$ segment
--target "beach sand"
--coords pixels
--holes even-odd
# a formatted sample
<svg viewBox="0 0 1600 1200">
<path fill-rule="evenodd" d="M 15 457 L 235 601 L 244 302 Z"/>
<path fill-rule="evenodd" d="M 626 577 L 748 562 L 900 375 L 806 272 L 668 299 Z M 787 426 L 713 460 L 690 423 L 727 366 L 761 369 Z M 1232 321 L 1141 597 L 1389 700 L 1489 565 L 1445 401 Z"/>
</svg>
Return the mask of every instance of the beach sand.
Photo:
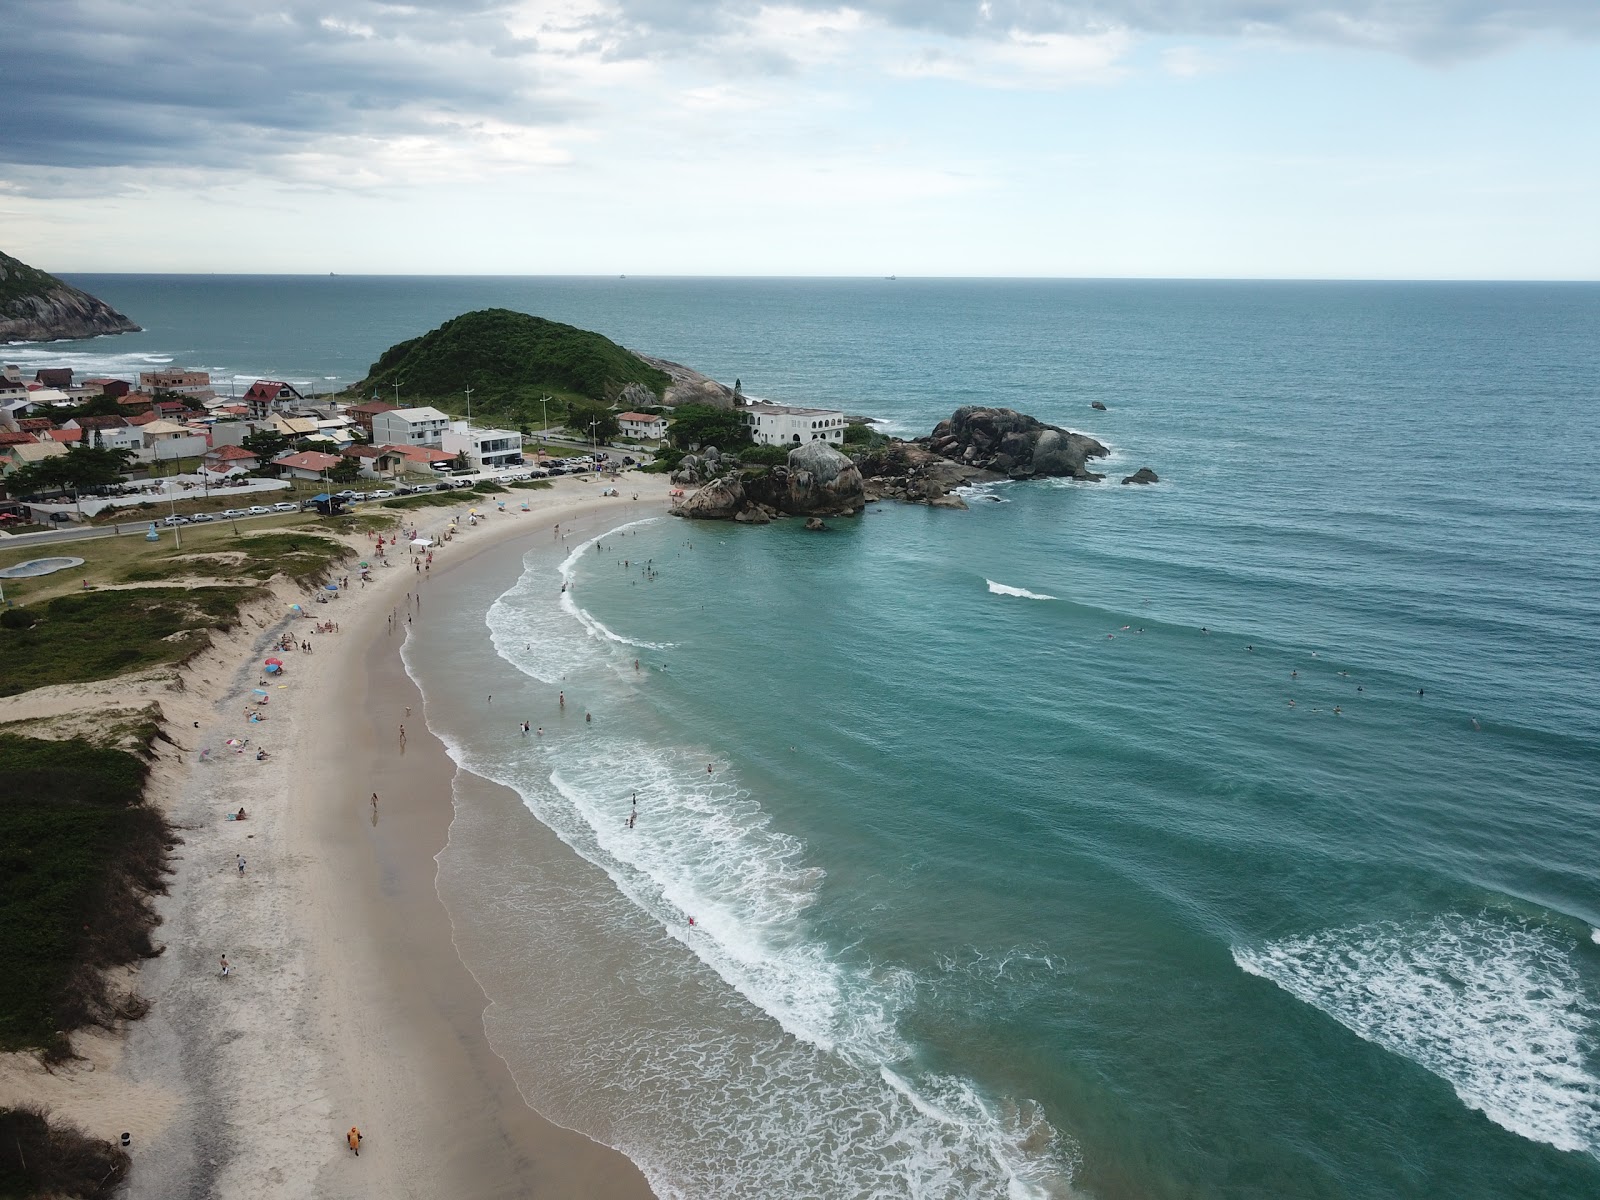
<svg viewBox="0 0 1600 1200">
<path fill-rule="evenodd" d="M 651 1196 L 643 1177 L 624 1155 L 547 1121 L 528 1108 L 482 1032 L 486 997 L 456 955 L 449 918 L 435 891 L 435 856 L 447 841 L 454 765 L 423 722 L 421 701 L 398 656 L 406 617 L 427 621 L 428 581 L 494 546 L 550 537 L 550 526 L 597 511 L 628 520 L 665 511 L 665 483 L 645 478 L 625 481 L 623 498 L 601 499 L 593 482 L 568 479 L 548 491 L 510 493 L 503 514 L 482 498 L 471 500 L 488 515 L 441 547 L 427 577 L 400 564 L 326 605 L 304 605 L 315 620 L 287 619 L 287 604 L 305 598 L 280 587 L 276 611 L 258 612 L 185 672 L 181 691 L 157 682 L 93 690 L 96 704 L 160 703 L 175 741 L 157 771 L 155 793 L 184 838 L 156 937 L 167 951 L 132 974 L 131 985 L 154 1003 L 151 1013 L 121 1034 L 82 1037 L 86 1060 L 49 1076 L 21 1055 L 0 1060 L 0 1104 L 35 1097 L 99 1137 L 133 1134 L 130 1197 Z M 70 699 L 54 691 L 4 705 L 0 720 L 70 710 Z M 285 628 L 314 651 L 285 653 L 285 677 L 262 679 L 259 666 Z M 453 508 L 409 512 L 426 536 L 444 530 Z M 242 712 L 259 686 L 270 695 L 264 723 L 249 725 Z M 354 1124 L 365 1135 L 359 1159 L 345 1147 L 344 1134 Z M 338 633 L 308 632 L 324 620 L 338 621 Z M 225 743 L 250 738 L 242 754 Z M 225 819 L 243 805 L 247 821 Z"/>
</svg>

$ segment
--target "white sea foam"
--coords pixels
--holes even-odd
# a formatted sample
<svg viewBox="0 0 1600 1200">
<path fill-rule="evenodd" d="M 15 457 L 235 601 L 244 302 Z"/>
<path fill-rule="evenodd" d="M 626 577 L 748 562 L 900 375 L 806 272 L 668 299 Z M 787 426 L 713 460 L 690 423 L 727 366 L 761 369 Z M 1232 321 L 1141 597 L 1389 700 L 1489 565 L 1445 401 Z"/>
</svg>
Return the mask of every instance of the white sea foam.
<svg viewBox="0 0 1600 1200">
<path fill-rule="evenodd" d="M 626 523 L 586 541 L 574 549 L 560 565 L 559 572 L 563 586 L 560 595 L 560 603 L 563 610 L 580 623 L 591 636 L 636 648 L 662 650 L 670 648 L 670 643 L 657 643 L 633 638 L 614 632 L 587 611 L 579 607 L 576 602 L 575 574 L 585 552 L 606 539 L 633 527 L 651 524 L 661 518 L 647 518 L 642 520 Z"/>
<path fill-rule="evenodd" d="M 1523 1137 L 1600 1157 L 1600 1078 L 1595 1075 L 1600 1045 L 1600 1006 L 1582 991 L 1569 940 L 1543 926 L 1493 914 L 1466 916 L 1452 914 L 1414 922 L 1388 922 L 1282 940 L 1254 949 L 1234 948 L 1233 959 L 1243 970 L 1268 979 L 1366 1039 L 1415 1062 L 1449 1082 L 1462 1102 Z"/>
<path fill-rule="evenodd" d="M 1600 944 L 1600 928 L 1591 929 L 1591 939 L 1595 944 Z"/>
<path fill-rule="evenodd" d="M 1013 587 L 986 579 L 988 591 L 993 594 L 1036 600 L 1053 600 L 1057 598 L 1050 595 L 1035 593 L 1026 589 Z"/>
</svg>

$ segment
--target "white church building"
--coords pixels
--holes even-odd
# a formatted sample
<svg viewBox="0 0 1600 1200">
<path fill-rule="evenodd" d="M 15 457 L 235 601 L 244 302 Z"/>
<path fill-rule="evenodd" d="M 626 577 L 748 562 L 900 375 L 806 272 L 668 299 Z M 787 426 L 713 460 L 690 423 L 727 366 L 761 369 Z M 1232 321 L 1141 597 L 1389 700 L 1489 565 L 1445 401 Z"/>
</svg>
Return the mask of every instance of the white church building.
<svg viewBox="0 0 1600 1200">
<path fill-rule="evenodd" d="M 842 411 L 789 406 L 757 402 L 743 406 L 740 411 L 756 444 L 792 446 L 818 440 L 841 444 L 847 422 Z"/>
</svg>

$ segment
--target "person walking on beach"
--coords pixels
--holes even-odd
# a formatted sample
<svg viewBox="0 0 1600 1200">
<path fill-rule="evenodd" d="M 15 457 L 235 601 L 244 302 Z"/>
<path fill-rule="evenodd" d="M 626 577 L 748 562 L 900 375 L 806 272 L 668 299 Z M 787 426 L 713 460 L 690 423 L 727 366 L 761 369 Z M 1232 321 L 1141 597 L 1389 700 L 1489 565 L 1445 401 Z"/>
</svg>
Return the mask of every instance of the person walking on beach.
<svg viewBox="0 0 1600 1200">
<path fill-rule="evenodd" d="M 371 796 L 371 806 L 374 812 L 377 810 L 379 801 L 378 793 L 373 792 Z"/>
<path fill-rule="evenodd" d="M 220 960 L 220 975 L 225 978 L 230 975 L 231 965 L 226 954 L 222 954 Z"/>
<path fill-rule="evenodd" d="M 352 1125 L 346 1136 L 347 1144 L 356 1156 L 359 1156 L 359 1149 L 363 1136 L 357 1127 Z"/>
<path fill-rule="evenodd" d="M 236 855 L 238 872 L 241 876 L 245 873 L 246 865 L 246 859 L 241 855 Z"/>
</svg>

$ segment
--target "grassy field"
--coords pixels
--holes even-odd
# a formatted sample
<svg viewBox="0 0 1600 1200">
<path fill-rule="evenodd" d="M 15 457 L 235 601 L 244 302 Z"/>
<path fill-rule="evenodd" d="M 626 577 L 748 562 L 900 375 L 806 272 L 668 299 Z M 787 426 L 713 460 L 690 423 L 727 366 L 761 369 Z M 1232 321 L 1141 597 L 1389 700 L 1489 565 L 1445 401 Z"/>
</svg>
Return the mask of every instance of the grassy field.
<svg viewBox="0 0 1600 1200">
<path fill-rule="evenodd" d="M 94 590 L 61 596 L 21 609 L 7 610 L 0 622 L 0 660 L 6 667 L 0 682 L 0 695 L 16 694 L 41 686 L 97 680 L 160 665 L 185 661 L 209 645 L 211 633 L 233 627 L 241 604 L 261 594 L 258 588 L 219 586 Z M 29 620 L 35 623 L 19 629 L 12 624 Z"/>
<path fill-rule="evenodd" d="M 172 836 L 161 814 L 141 801 L 149 764 L 143 756 L 78 740 L 47 741 L 0 732 L 0 1048 L 38 1047 L 62 1054 L 60 1033 L 139 1014 L 139 1004 L 130 997 L 112 994 L 99 969 L 131 962 L 154 952 L 149 935 L 156 922 L 146 897 L 164 889 L 163 873 Z"/>
<path fill-rule="evenodd" d="M 224 552 L 201 553 L 172 550 L 146 559 L 122 571 L 120 582 L 150 582 L 181 578 L 201 577 L 230 582 L 251 580 L 264 582 L 279 574 L 307 586 L 325 581 L 336 565 L 354 558 L 354 552 L 342 543 L 310 533 L 287 531 L 250 534 L 230 542 Z"/>
</svg>

